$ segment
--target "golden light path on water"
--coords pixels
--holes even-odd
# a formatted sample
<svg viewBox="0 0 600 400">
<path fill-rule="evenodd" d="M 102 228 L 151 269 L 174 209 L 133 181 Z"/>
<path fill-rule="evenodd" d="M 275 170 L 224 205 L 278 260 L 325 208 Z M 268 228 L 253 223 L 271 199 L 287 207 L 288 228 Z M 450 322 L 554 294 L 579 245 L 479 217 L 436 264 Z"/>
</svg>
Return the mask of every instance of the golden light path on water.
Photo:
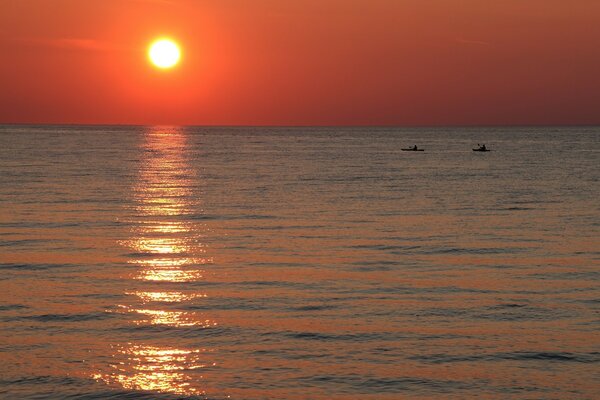
<svg viewBox="0 0 600 400">
<path fill-rule="evenodd" d="M 173 303 L 192 300 L 192 299 L 200 297 L 206 297 L 206 294 L 187 294 L 180 292 L 129 292 L 126 294 L 138 296 L 144 303 L 159 302 Z"/>
<path fill-rule="evenodd" d="M 110 376 L 106 377 L 99 375 L 94 376 L 97 380 L 117 381 L 124 389 L 163 392 L 190 395 L 200 395 L 205 393 L 193 385 L 185 371 L 203 368 L 207 366 L 202 360 L 207 349 L 186 350 L 174 348 L 132 345 L 126 347 L 118 348 L 117 353 L 123 355 L 126 361 L 114 365 L 115 371 Z"/>
<path fill-rule="evenodd" d="M 132 324 L 142 328 L 146 326 L 165 326 L 177 329 L 203 329 L 218 325 L 213 321 L 193 312 L 172 309 L 173 305 L 181 304 L 194 299 L 206 297 L 206 294 L 190 291 L 185 284 L 201 280 L 204 276 L 203 267 L 212 263 L 212 259 L 206 256 L 206 249 L 202 243 L 202 229 L 198 225 L 180 218 L 191 212 L 195 197 L 190 187 L 194 177 L 184 153 L 186 142 L 185 132 L 175 129 L 164 129 L 154 128 L 146 132 L 141 151 L 144 156 L 140 167 L 137 186 L 133 190 L 135 203 L 132 236 L 120 243 L 132 252 L 128 263 L 138 268 L 130 279 L 143 285 L 125 293 L 137 300 L 130 303 L 117 305 L 117 312 L 135 315 Z M 205 359 L 211 351 L 207 349 L 188 349 L 133 341 L 115 346 L 113 369 L 110 373 L 97 373 L 93 375 L 95 379 L 130 390 L 152 391 L 185 395 L 202 395 L 201 382 L 195 381 L 187 372 L 215 364 Z M 170 290 L 160 290 L 161 285 L 167 285 Z M 172 290 L 177 285 L 181 286 L 180 290 Z"/>
</svg>

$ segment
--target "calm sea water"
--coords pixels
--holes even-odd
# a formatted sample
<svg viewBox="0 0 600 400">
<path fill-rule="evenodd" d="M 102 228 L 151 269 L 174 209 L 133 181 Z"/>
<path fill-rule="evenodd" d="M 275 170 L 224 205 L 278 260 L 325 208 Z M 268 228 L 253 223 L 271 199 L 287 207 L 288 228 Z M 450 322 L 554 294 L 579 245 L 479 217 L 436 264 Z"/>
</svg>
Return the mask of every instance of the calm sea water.
<svg viewBox="0 0 600 400">
<path fill-rule="evenodd" d="M 311 399 L 489 398 L 590 399 L 600 397 L 600 216 L 599 203 L 600 128 L 337 129 L 0 126 L 0 397 L 10 399 Z M 415 144 L 427 150 L 421 153 L 400 152 L 400 148 Z M 471 152 L 477 143 L 485 143 L 492 153 Z"/>
</svg>

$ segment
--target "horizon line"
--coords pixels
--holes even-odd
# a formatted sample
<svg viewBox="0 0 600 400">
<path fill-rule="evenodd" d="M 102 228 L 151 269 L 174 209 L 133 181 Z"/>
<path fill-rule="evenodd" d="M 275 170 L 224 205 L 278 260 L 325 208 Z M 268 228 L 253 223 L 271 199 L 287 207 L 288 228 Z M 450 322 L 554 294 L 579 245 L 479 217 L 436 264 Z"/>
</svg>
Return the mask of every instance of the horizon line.
<svg viewBox="0 0 600 400">
<path fill-rule="evenodd" d="M 600 127 L 600 123 L 594 124 L 588 124 L 584 123 L 578 124 L 436 124 L 430 125 L 422 124 L 409 124 L 405 125 L 385 124 L 327 124 L 323 125 L 315 124 L 295 124 L 291 125 L 279 124 L 148 124 L 126 123 L 61 123 L 53 122 L 49 123 L 31 122 L 0 122 L 0 126 L 34 126 L 97 127 L 107 126 L 122 127 L 174 127 L 215 128 L 510 128 L 543 127 L 547 128 L 554 127 L 559 127 L 563 128 L 572 127 Z"/>
</svg>

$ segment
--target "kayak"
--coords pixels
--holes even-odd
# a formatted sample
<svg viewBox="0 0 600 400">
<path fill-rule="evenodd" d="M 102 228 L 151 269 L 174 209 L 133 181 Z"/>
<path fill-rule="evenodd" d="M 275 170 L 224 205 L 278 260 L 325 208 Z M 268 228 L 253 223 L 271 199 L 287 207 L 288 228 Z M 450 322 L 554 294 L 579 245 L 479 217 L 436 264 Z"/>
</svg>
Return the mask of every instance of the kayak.
<svg viewBox="0 0 600 400">
<path fill-rule="evenodd" d="M 487 149 L 472 149 L 472 151 L 479 152 L 488 152 L 492 150 Z"/>
<path fill-rule="evenodd" d="M 424 149 L 419 149 L 405 148 L 400 149 L 403 151 L 424 151 Z"/>
</svg>

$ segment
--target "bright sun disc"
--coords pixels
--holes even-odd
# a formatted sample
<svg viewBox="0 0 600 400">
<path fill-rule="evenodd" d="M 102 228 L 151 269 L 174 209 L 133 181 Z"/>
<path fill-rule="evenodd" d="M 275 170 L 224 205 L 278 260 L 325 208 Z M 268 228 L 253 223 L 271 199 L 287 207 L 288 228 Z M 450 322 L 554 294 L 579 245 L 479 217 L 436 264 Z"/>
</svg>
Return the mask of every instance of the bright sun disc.
<svg viewBox="0 0 600 400">
<path fill-rule="evenodd" d="M 180 56 L 180 51 L 178 45 L 170 39 L 161 39 L 151 44 L 148 55 L 152 63 L 159 68 L 170 68 L 174 66 L 179 62 Z"/>
</svg>

